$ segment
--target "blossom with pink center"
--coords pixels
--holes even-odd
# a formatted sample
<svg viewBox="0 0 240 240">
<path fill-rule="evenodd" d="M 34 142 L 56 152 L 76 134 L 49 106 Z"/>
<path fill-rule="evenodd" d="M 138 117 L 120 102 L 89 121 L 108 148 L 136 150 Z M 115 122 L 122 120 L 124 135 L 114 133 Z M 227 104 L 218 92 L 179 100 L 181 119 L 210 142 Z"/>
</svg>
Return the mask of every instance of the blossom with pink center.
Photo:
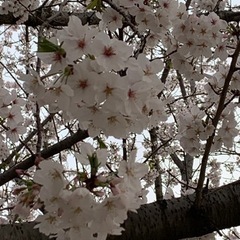
<svg viewBox="0 0 240 240">
<path fill-rule="evenodd" d="M 88 24 L 83 26 L 81 21 L 78 17 L 74 16 L 71 16 L 69 20 L 68 27 L 63 30 L 59 31 L 58 33 L 60 40 L 64 42 L 63 43 L 62 47 L 66 50 L 67 53 L 66 58 L 71 62 L 80 58 L 85 54 L 88 54 L 92 52 L 91 50 L 92 48 L 91 44 L 93 37 L 98 33 L 97 29 L 92 29 L 88 27 Z"/>
<path fill-rule="evenodd" d="M 135 192 L 136 191 L 141 189 L 141 186 L 139 180 L 140 179 L 148 173 L 148 168 L 146 164 L 135 162 L 136 156 L 136 152 L 135 150 L 131 152 L 129 156 L 128 161 L 122 161 L 120 164 L 118 171 L 119 176 L 122 176 L 124 179 L 128 184 L 130 188 L 135 188 Z"/>
<path fill-rule="evenodd" d="M 56 162 L 49 160 L 45 160 L 39 163 L 40 170 L 37 170 L 34 176 L 33 181 L 41 185 L 45 188 L 48 189 L 47 193 L 52 193 L 45 197 L 49 198 L 52 196 L 58 196 L 59 192 L 62 190 L 65 185 L 65 181 L 63 175 L 63 166 L 60 164 Z M 44 191 L 42 191 L 43 193 L 44 195 Z M 41 197 L 41 193 L 40 191 L 40 195 Z"/>
<path fill-rule="evenodd" d="M 55 46 L 56 48 L 55 50 L 50 52 L 48 51 L 38 51 L 37 54 L 40 59 L 45 63 L 47 64 L 51 64 L 51 68 L 48 74 L 55 74 L 63 71 L 67 65 L 66 57 L 66 53 L 64 49 L 58 45 L 57 39 L 55 38 L 53 38 L 48 41 L 52 42 Z"/>
<path fill-rule="evenodd" d="M 111 8 L 107 8 L 103 11 L 102 20 L 102 24 L 107 26 L 107 27 L 110 31 L 114 31 L 118 28 L 121 28 L 123 24 L 122 17 L 118 12 Z"/>
<path fill-rule="evenodd" d="M 45 98 L 47 99 L 47 103 L 54 106 L 55 105 L 60 109 L 67 111 L 69 109 L 70 103 L 70 98 L 73 97 L 74 93 L 70 86 L 66 84 L 62 84 L 58 82 L 56 84 L 49 88 L 49 89 L 45 94 Z"/>
<path fill-rule="evenodd" d="M 11 141 L 15 143 L 16 142 L 19 140 L 20 135 L 24 134 L 26 131 L 26 127 L 25 127 L 20 124 L 18 125 L 11 125 L 9 128 L 9 130 L 7 130 L 6 135 Z"/>
<path fill-rule="evenodd" d="M 132 48 L 122 41 L 120 41 L 116 39 L 110 39 L 107 34 L 106 34 L 102 32 L 98 34 L 95 38 L 93 42 L 92 48 L 94 49 L 94 55 L 98 64 L 102 66 L 107 70 L 113 70 L 111 69 L 117 70 L 115 71 L 121 70 L 127 67 L 127 62 L 128 58 L 132 55 Z"/>
</svg>

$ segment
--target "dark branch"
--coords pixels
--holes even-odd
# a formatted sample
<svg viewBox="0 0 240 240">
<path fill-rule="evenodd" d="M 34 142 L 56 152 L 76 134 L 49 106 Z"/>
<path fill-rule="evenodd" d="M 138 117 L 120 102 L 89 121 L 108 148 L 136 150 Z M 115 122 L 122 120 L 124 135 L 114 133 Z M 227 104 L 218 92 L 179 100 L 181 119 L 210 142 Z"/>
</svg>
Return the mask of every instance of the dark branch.
<svg viewBox="0 0 240 240">
<path fill-rule="evenodd" d="M 226 21 L 227 22 L 231 22 L 235 21 L 236 22 L 240 22 L 240 12 L 226 11 L 220 11 L 218 14 L 221 19 Z"/>
<path fill-rule="evenodd" d="M 41 9 L 41 11 L 37 11 L 29 15 L 29 19 L 23 23 L 28 26 L 35 27 L 42 25 L 43 23 L 47 25 L 45 26 L 56 27 L 67 26 L 69 20 L 69 16 L 72 15 L 78 16 L 82 21 L 83 24 L 89 23 L 87 24 L 92 25 L 98 24 L 100 20 L 97 18 L 94 12 L 74 13 L 62 12 L 58 14 L 58 12 L 54 11 L 48 11 L 45 9 Z M 228 22 L 234 21 L 239 22 L 240 20 L 240 12 L 226 11 L 220 11 L 218 14 L 220 18 Z M 0 15 L 0 25 L 16 25 L 19 18 L 15 18 L 12 14 L 7 14 L 5 15 Z M 52 16 L 56 16 L 49 23 L 48 21 Z"/>
<path fill-rule="evenodd" d="M 40 153 L 42 157 L 46 159 L 64 150 L 69 149 L 75 144 L 80 141 L 81 141 L 89 136 L 88 135 L 87 131 L 78 130 L 76 133 L 53 145 L 48 148 L 45 149 Z M 13 179 L 19 177 L 16 171 L 18 169 L 26 170 L 35 165 L 35 156 L 32 156 L 12 167 L 8 170 L 1 174 L 0 175 L 0 186 L 1 186 Z"/>
<path fill-rule="evenodd" d="M 167 200 L 163 200 L 141 206 L 137 213 L 130 212 L 127 219 L 124 224 L 125 230 L 121 236 L 108 236 L 107 240 L 176 240 L 180 239 L 200 236 L 234 226 L 240 225 L 240 219 L 239 215 L 240 211 L 240 180 L 233 183 L 214 189 L 210 190 L 203 196 L 201 208 L 197 209 L 193 208 L 195 194 L 189 195 L 184 197 Z M 23 239 L 34 240 L 50 240 L 44 235 L 39 233 L 37 229 L 33 229 L 34 223 L 22 223 L 24 224 L 6 225 L 0 225 L 0 232 L 1 240 L 19 240 Z"/>
<path fill-rule="evenodd" d="M 41 26 L 39 25 L 45 24 L 50 27 L 56 27 L 67 26 L 69 20 L 69 16 L 72 15 L 78 16 L 81 20 L 83 24 L 89 23 L 87 24 L 92 25 L 98 24 L 100 20 L 97 18 L 94 12 L 88 12 L 82 13 L 70 14 L 67 12 L 63 12 L 59 14 L 56 14 L 59 12 L 53 11 L 49 12 L 47 11 L 39 12 L 41 11 L 37 11 L 33 14 L 31 14 L 26 22 L 24 22 L 24 25 L 34 27 Z M 8 14 L 6 15 L 0 15 L 0 25 L 16 25 L 19 18 L 15 18 L 12 14 Z M 50 18 L 53 16 L 57 16 L 49 22 L 48 23 L 48 18 Z"/>
</svg>

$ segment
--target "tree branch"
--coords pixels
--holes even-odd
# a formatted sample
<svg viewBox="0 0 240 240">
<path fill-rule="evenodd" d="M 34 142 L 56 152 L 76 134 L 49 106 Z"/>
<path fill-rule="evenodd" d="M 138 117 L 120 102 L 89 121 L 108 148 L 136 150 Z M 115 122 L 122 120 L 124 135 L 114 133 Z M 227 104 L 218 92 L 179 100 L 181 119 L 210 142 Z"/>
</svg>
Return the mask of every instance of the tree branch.
<svg viewBox="0 0 240 240">
<path fill-rule="evenodd" d="M 29 17 L 27 21 L 23 23 L 23 24 L 27 26 L 36 27 L 41 25 L 48 21 L 52 16 L 56 16 L 48 22 L 49 26 L 54 27 L 56 27 L 67 26 L 69 19 L 69 15 L 74 15 L 80 18 L 83 24 L 89 23 L 87 24 L 91 25 L 95 25 L 98 24 L 100 20 L 97 18 L 94 12 L 89 12 L 70 14 L 67 12 L 63 12 L 59 14 L 58 13 L 57 11 L 47 11 L 43 9 L 42 11 L 37 11 L 33 14 L 29 15 Z M 0 15 L 0 25 L 17 25 L 17 21 L 20 19 L 15 17 L 11 14 L 7 14 L 5 15 Z"/>
<path fill-rule="evenodd" d="M 163 199 L 162 184 L 162 177 L 159 158 L 159 155 L 154 154 L 152 157 L 152 159 L 154 163 L 155 168 L 157 171 L 159 175 L 156 177 L 155 182 L 155 189 L 156 199 L 159 200 Z M 157 128 L 155 127 L 149 130 L 149 131 L 151 142 L 151 152 L 155 152 L 158 147 L 157 144 L 158 146 Z"/>
<path fill-rule="evenodd" d="M 226 21 L 227 22 L 231 22 L 235 21 L 236 22 L 240 22 L 240 12 L 235 12 L 228 10 L 230 11 L 220 11 L 218 14 L 218 15 L 221 19 Z"/>
<path fill-rule="evenodd" d="M 213 126 L 216 128 L 221 116 L 222 112 L 224 109 L 226 97 L 230 82 L 235 71 L 236 66 L 237 62 L 240 52 L 240 41 L 238 41 L 235 52 L 232 56 L 232 59 L 230 67 L 224 83 L 224 84 L 220 97 L 218 105 L 215 116 L 212 121 Z M 201 165 L 200 173 L 197 187 L 196 192 L 196 200 L 195 202 L 197 207 L 201 206 L 200 205 L 203 187 L 204 182 L 205 178 L 205 175 L 207 164 L 208 159 L 213 142 L 215 135 L 215 130 L 212 135 L 208 138 L 205 146 L 205 150 L 202 158 Z"/>
<path fill-rule="evenodd" d="M 240 208 L 240 180 L 236 181 L 236 182 L 214 189 L 209 190 L 209 192 L 203 196 L 201 208 L 197 210 L 193 208 L 195 194 L 168 200 L 163 200 L 141 206 L 137 214 L 132 212 L 128 213 L 128 218 L 122 226 L 126 229 L 121 236 L 108 236 L 107 240 L 166 240 L 176 240 L 186 238 L 201 236 L 215 231 L 234 226 L 240 225 L 240 220 L 239 216 Z M 49 240 L 49 238 L 44 235 L 39 233 L 37 229 L 33 229 L 35 223 L 22 223 L 24 224 L 4 225 L 0 225 L 0 232 L 1 240 L 19 240 L 23 239 L 34 240 Z"/>
<path fill-rule="evenodd" d="M 19 144 L 12 152 L 1 164 L 5 164 L 5 165 L 9 164 L 17 153 L 32 139 L 37 132 L 37 129 L 34 130 L 26 137 L 27 138 L 23 140 L 22 143 Z M 45 126 L 52 118 L 53 115 L 51 114 L 41 123 L 41 127 Z"/>
<path fill-rule="evenodd" d="M 48 18 L 52 20 L 48 22 L 49 26 L 54 27 L 67 26 L 69 20 L 69 16 L 72 15 L 78 16 L 82 21 L 83 24 L 95 25 L 99 23 L 100 19 L 97 18 L 94 12 L 74 13 L 62 12 L 58 14 L 58 12 L 56 11 L 49 11 L 49 9 L 42 8 L 40 12 L 40 10 L 30 14 L 28 19 L 24 24 L 28 26 L 35 27 L 42 25 L 44 22 L 48 21 Z M 223 11 L 220 11 L 218 14 L 221 19 L 230 22 L 234 21 L 239 22 L 240 20 L 240 12 L 235 12 L 227 10 Z M 0 25 L 16 25 L 19 18 L 14 17 L 13 14 L 7 14 L 5 15 L 0 15 Z M 52 19 L 50 18 L 53 16 L 57 16 Z"/>
<path fill-rule="evenodd" d="M 45 158 L 46 159 L 64 150 L 69 149 L 75 144 L 80 141 L 81 141 L 89 136 L 88 135 L 87 130 L 83 131 L 79 129 L 76 133 L 53 145 L 47 148 L 40 152 L 41 157 Z M 18 169 L 26 170 L 35 165 L 35 156 L 31 156 L 25 160 L 18 164 L 17 164 L 6 171 L 4 173 L 0 174 L 0 186 L 1 186 L 13 179 L 19 177 L 16 171 Z"/>
</svg>

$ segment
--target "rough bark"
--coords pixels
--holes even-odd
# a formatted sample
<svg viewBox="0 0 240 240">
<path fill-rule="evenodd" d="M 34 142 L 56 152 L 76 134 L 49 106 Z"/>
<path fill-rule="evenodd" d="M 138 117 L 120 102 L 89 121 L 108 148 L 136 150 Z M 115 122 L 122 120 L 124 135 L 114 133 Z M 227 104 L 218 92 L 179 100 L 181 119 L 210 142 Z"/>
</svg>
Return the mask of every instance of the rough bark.
<svg viewBox="0 0 240 240">
<path fill-rule="evenodd" d="M 100 20 L 97 18 L 94 12 L 75 13 L 61 12 L 61 13 L 54 11 L 50 11 L 45 9 L 41 9 L 39 10 L 34 12 L 30 14 L 28 20 L 22 24 L 33 27 L 36 27 L 43 24 L 50 27 L 54 27 L 67 26 L 69 20 L 69 16 L 71 15 L 75 15 L 79 17 L 82 21 L 83 25 L 87 23 L 91 25 L 98 24 Z M 240 12 L 226 11 L 220 11 L 218 14 L 220 18 L 228 22 L 233 22 L 231 21 L 239 22 L 240 20 Z M 12 14 L 7 14 L 5 15 L 0 15 L 0 25 L 16 25 L 19 18 L 14 17 Z"/>
<path fill-rule="evenodd" d="M 99 23 L 100 20 L 97 18 L 94 12 L 74 13 L 69 14 L 68 12 L 62 12 L 60 13 L 56 11 L 52 11 L 42 10 L 41 11 L 37 11 L 30 15 L 29 16 L 28 20 L 23 23 L 24 25 L 28 26 L 35 27 L 39 26 L 43 24 L 47 27 L 56 27 L 67 26 L 69 20 L 69 16 L 71 15 L 75 15 L 79 17 L 82 21 L 83 25 L 87 23 L 91 25 L 95 25 Z M 5 15 L 0 15 L 0 25 L 16 25 L 19 18 L 14 17 L 12 14 L 7 14 Z"/>
<path fill-rule="evenodd" d="M 109 240 L 128 240 L 132 239 L 143 240 L 173 240 L 204 235 L 211 232 L 234 226 L 240 225 L 240 180 L 231 184 L 210 191 L 204 195 L 200 209 L 195 209 L 194 206 L 195 194 L 179 198 L 157 202 L 143 206 L 139 209 L 138 214 L 133 213 L 129 214 L 129 217 L 124 226 L 126 230 L 121 237 L 110 237 Z"/>
<path fill-rule="evenodd" d="M 124 224 L 124 228 L 126 229 L 121 236 L 109 236 L 106 240 L 174 240 L 191 237 L 199 236 L 226 228 L 234 226 L 240 225 L 240 180 L 233 183 L 214 189 L 210 190 L 204 194 L 201 206 L 198 210 L 193 207 L 195 196 L 195 194 L 179 198 L 168 200 L 164 200 L 144 205 L 138 210 L 138 214 L 131 212 Z M 9 225 L 0 225 L 0 232 L 1 240 L 48 240 L 48 238 L 33 228 L 35 223 L 23 223 L 25 224 Z"/>
</svg>

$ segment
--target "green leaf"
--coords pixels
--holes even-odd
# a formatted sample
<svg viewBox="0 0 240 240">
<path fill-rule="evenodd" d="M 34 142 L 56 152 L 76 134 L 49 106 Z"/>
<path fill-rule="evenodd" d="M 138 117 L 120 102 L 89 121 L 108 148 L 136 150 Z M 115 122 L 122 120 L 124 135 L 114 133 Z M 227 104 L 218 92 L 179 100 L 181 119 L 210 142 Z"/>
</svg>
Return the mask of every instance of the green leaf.
<svg viewBox="0 0 240 240">
<path fill-rule="evenodd" d="M 99 161 L 98 160 L 97 156 L 95 153 L 91 156 L 88 156 L 89 162 L 90 162 L 91 170 L 91 175 L 94 176 L 95 176 L 98 170 L 98 168 L 100 165 Z"/>
<path fill-rule="evenodd" d="M 67 65 L 69 66 L 65 67 L 64 72 L 64 76 L 68 76 L 67 77 L 71 75 L 73 75 L 73 65 Z"/>
<path fill-rule="evenodd" d="M 95 56 L 90 54 L 88 54 L 87 57 L 89 57 L 90 60 L 95 60 Z"/>
<path fill-rule="evenodd" d="M 102 6 L 103 8 L 102 1 L 103 0 L 93 0 L 88 4 L 87 9 L 95 10 L 94 9 L 100 12 L 102 11 Z"/>
<path fill-rule="evenodd" d="M 45 38 L 41 38 L 41 39 L 38 44 L 38 52 L 55 52 L 61 50 L 61 47 L 53 43 Z"/>
<path fill-rule="evenodd" d="M 97 141 L 99 145 L 99 148 L 102 149 L 107 149 L 107 146 L 101 138 L 97 137 Z"/>
<path fill-rule="evenodd" d="M 29 190 L 30 189 L 31 189 L 34 183 L 33 180 L 22 179 L 25 184 Z"/>
</svg>

